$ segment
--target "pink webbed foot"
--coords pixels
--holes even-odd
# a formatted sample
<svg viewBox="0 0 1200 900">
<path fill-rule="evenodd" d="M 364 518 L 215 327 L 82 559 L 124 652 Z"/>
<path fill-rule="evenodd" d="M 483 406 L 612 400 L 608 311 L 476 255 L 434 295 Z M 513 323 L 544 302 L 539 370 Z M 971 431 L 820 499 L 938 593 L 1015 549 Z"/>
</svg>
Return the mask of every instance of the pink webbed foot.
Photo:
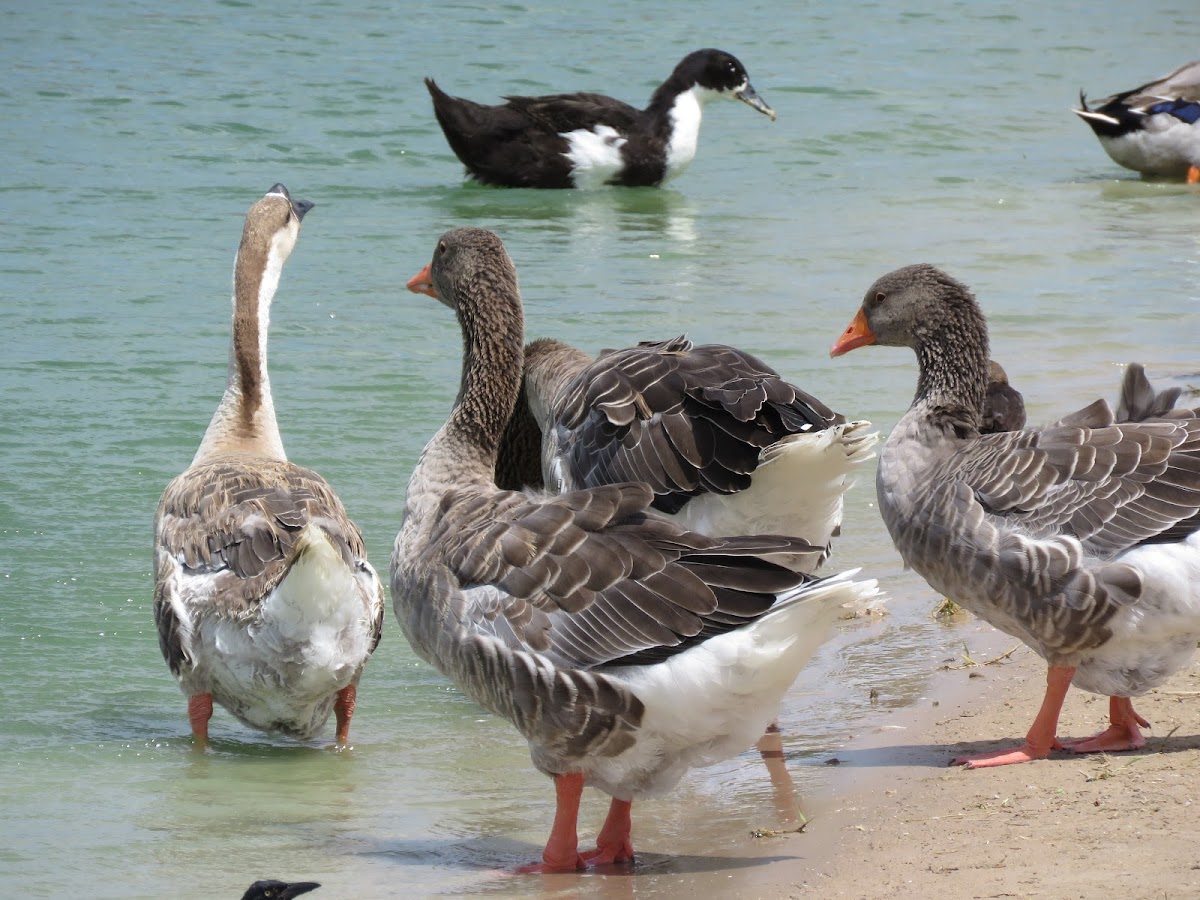
<svg viewBox="0 0 1200 900">
<path fill-rule="evenodd" d="M 542 862 L 520 866 L 515 869 L 515 874 L 545 874 L 580 871 L 587 867 L 586 860 L 578 853 L 577 822 L 580 801 L 584 783 L 583 773 L 567 773 L 554 776 L 556 795 L 556 813 L 550 836 L 544 849 Z"/>
<path fill-rule="evenodd" d="M 610 804 L 609 812 L 598 836 L 596 849 L 583 854 L 583 858 L 589 866 L 605 865 L 615 863 L 631 862 L 635 859 L 631 839 L 631 801 L 620 800 L 613 798 Z"/>
<path fill-rule="evenodd" d="M 582 855 L 576 853 L 574 863 L 571 863 L 570 859 L 566 857 L 552 861 L 543 856 L 543 862 L 519 866 L 514 870 L 514 874 L 551 874 L 583 871 L 588 867 Z"/>
<path fill-rule="evenodd" d="M 1056 737 L 1057 724 L 1062 705 L 1074 674 L 1074 667 L 1050 666 L 1047 672 L 1047 686 L 1039 712 L 1022 746 L 1013 750 L 1001 750 L 973 756 L 960 757 L 953 760 L 951 765 L 960 765 L 971 769 L 991 767 L 1023 763 L 1048 757 L 1052 749 L 1064 749 Z"/>
<path fill-rule="evenodd" d="M 1064 742 L 1064 747 L 1074 753 L 1119 752 L 1140 749 L 1146 745 L 1146 740 L 1139 727 L 1151 727 L 1149 723 L 1135 711 L 1129 698 L 1110 697 L 1110 726 L 1105 731 L 1091 737 L 1073 740 Z"/>
<path fill-rule="evenodd" d="M 1020 747 L 1013 750 L 1000 750 L 972 756 L 959 757 L 952 760 L 951 765 L 973 769 L 1016 764 L 1048 758 L 1051 749 L 1063 749 L 1061 744 L 1054 740 L 1051 746 L 1043 747 L 1035 747 L 1027 742 Z"/>
<path fill-rule="evenodd" d="M 588 866 L 592 866 L 630 862 L 634 862 L 634 853 L 631 840 L 627 837 L 625 840 L 612 844 L 598 843 L 597 849 L 582 854 L 582 858 Z"/>
</svg>

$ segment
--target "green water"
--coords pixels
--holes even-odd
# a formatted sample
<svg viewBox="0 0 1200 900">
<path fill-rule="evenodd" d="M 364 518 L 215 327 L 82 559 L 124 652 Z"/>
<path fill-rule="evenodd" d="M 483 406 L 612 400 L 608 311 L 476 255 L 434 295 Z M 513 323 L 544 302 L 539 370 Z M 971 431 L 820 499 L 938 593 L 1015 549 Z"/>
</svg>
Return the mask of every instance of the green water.
<svg viewBox="0 0 1200 900">
<path fill-rule="evenodd" d="M 236 897 L 252 879 L 271 876 L 324 881 L 319 898 L 529 892 L 492 871 L 536 858 L 552 817 L 552 792 L 510 727 L 481 713 L 410 652 L 391 617 L 361 686 L 350 754 L 253 734 L 217 710 L 209 755 L 191 753 L 184 699 L 160 658 L 151 613 L 151 519 L 161 488 L 188 464 L 225 385 L 231 264 L 246 208 L 278 180 L 314 203 L 273 308 L 270 363 L 279 421 L 290 457 L 325 474 L 365 532 L 374 564 L 385 570 L 412 462 L 452 405 L 460 363 L 458 329 L 446 309 L 403 290 L 445 228 L 469 223 L 497 229 L 518 265 L 530 329 L 593 350 L 679 334 L 734 343 L 757 354 L 835 408 L 888 429 L 911 399 L 916 366 L 907 352 L 869 349 L 832 362 L 826 352 L 875 276 L 906 262 L 934 261 L 974 286 L 992 320 L 994 353 L 1026 395 L 1035 422 L 1115 391 L 1122 363 L 1139 358 L 1157 379 L 1200 371 L 1200 192 L 1182 185 L 1145 184 L 1112 164 L 1068 109 L 1081 85 L 1101 96 L 1162 74 L 1193 55 L 1200 33 L 1192 4 L 1151 0 L 1130 30 L 1120 4 L 929 3 L 918 12 L 883 3 L 663 3 L 440 5 L 333 0 L 318 4 L 94 2 L 87 4 L 0 3 L 0 105 L 4 126 L 0 191 L 0 398 L 0 893 L 14 897 Z M 708 44 L 736 52 L 779 117 L 775 124 L 734 102 L 708 108 L 696 162 L 669 189 L 590 193 L 500 191 L 467 186 L 433 119 L 421 76 L 480 101 L 510 93 L 591 88 L 641 103 L 684 53 Z M 874 510 L 870 470 L 853 493 L 833 566 L 865 566 L 893 595 L 887 621 L 849 624 L 802 678 L 781 713 L 793 775 L 805 793 L 823 789 L 830 754 L 927 692 L 929 672 L 980 635 L 933 624 L 931 591 L 901 569 Z M 694 872 L 719 873 L 750 852 L 749 828 L 772 823 L 771 791 L 755 753 L 691 775 L 674 795 L 635 812 L 634 837 L 646 863 L 632 879 L 574 878 L 545 888 L 592 896 L 690 893 Z M 580 834 L 593 835 L 606 804 L 588 795 Z"/>
</svg>

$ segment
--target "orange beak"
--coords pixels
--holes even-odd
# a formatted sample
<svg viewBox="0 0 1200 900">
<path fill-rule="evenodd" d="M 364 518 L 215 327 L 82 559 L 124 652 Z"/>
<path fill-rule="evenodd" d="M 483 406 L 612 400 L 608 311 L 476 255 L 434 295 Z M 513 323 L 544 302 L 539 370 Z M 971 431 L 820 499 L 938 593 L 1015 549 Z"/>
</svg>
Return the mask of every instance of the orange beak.
<svg viewBox="0 0 1200 900">
<path fill-rule="evenodd" d="M 837 357 L 857 348 L 875 343 L 876 339 L 868 324 L 862 308 L 858 312 L 848 327 L 831 348 L 830 357 Z"/>
<path fill-rule="evenodd" d="M 437 299 L 438 295 L 435 290 L 432 282 L 431 273 L 431 264 L 427 264 L 421 271 L 408 280 L 407 285 L 407 289 L 412 292 L 425 294 Z"/>
</svg>

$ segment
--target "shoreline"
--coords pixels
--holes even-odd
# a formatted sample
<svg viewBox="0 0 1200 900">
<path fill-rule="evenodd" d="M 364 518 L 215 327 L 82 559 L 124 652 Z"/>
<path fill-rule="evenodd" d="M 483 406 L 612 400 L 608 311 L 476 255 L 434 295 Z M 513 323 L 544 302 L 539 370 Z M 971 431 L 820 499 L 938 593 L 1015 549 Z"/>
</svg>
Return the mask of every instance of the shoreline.
<svg viewBox="0 0 1200 900">
<path fill-rule="evenodd" d="M 1117 754 L 1071 755 L 1062 751 L 1034 763 L 972 771 L 948 766 L 951 757 L 1018 744 L 1037 711 L 1044 686 L 1045 665 L 1024 646 L 1002 661 L 952 673 L 968 679 L 968 690 L 946 678 L 928 705 L 905 716 L 903 730 L 878 729 L 837 753 L 839 772 L 824 795 L 805 803 L 809 821 L 804 833 L 763 840 L 762 854 L 788 857 L 747 871 L 735 894 L 742 897 L 923 898 L 942 900 L 976 897 L 1082 897 L 1109 890 L 1129 898 L 1179 898 L 1200 896 L 1200 671 L 1193 665 L 1137 701 L 1137 710 L 1152 723 L 1144 750 Z M 1077 690 L 1069 693 L 1060 722 L 1060 736 L 1084 736 L 1107 725 L 1107 699 Z"/>
</svg>

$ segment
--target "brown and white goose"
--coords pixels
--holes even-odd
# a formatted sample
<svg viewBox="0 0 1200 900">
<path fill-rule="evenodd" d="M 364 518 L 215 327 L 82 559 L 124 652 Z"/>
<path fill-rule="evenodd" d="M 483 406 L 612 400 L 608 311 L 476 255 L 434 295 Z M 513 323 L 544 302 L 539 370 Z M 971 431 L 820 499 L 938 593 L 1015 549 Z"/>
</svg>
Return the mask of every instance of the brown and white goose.
<svg viewBox="0 0 1200 900">
<path fill-rule="evenodd" d="M 291 199 L 284 185 L 277 184 L 248 211 L 234 267 L 233 320 L 228 380 L 224 395 L 189 468 L 167 485 L 155 515 L 155 615 L 161 651 L 187 697 L 196 746 L 205 747 L 214 699 L 248 726 L 308 739 L 320 731 L 333 709 L 337 720 L 336 742 L 346 744 L 361 672 L 380 639 L 384 605 L 382 584 L 367 559 L 362 537 L 329 484 L 318 474 L 287 461 L 275 416 L 267 367 L 267 336 L 270 306 L 310 202 Z"/>
<path fill-rule="evenodd" d="M 867 421 L 849 422 L 750 354 L 724 344 L 694 346 L 684 336 L 603 353 L 596 359 L 561 342 L 544 338 L 526 345 L 522 391 L 499 452 L 496 481 L 504 488 L 543 487 L 555 493 L 630 480 L 646 483 L 655 491 L 654 508 L 675 518 L 682 526 L 708 534 L 787 533 L 825 550 L 821 555 L 805 554 L 789 562 L 792 567 L 811 574 L 829 552 L 830 541 L 840 530 L 844 493 L 850 488 L 853 469 L 870 459 L 878 437 Z M 432 294 L 432 285 L 418 283 L 413 289 Z"/>
<path fill-rule="evenodd" d="M 892 431 L 881 452 L 877 481 L 880 512 L 902 558 L 938 591 L 957 600 L 996 627 L 1023 640 L 1049 663 L 1048 684 L 1042 706 L 1021 748 L 954 760 L 972 767 L 1003 765 L 1047 757 L 1053 748 L 1085 752 L 1134 750 L 1146 744 L 1139 727 L 1148 725 L 1134 710 L 1130 698 L 1151 689 L 1188 662 L 1200 637 L 1200 410 L 1173 410 L 1135 422 L 1112 422 L 1113 417 L 1077 414 L 1051 426 L 981 436 L 979 432 L 989 358 L 985 317 L 967 287 L 931 265 L 914 265 L 886 274 L 871 286 L 855 319 L 830 350 L 833 357 L 868 344 L 912 347 L 919 361 L 919 379 L 913 404 Z M 1070 685 L 1110 696 L 1110 728 L 1095 737 L 1061 742 L 1055 733 L 1062 703 Z"/>
<path fill-rule="evenodd" d="M 847 603 L 861 603 L 876 595 L 874 582 L 855 583 L 845 574 L 818 580 L 770 562 L 771 554 L 807 551 L 799 539 L 775 535 L 711 537 L 686 529 L 650 509 L 655 494 L 647 484 L 628 482 L 552 495 L 499 489 L 494 481 L 498 447 L 521 388 L 523 317 L 515 270 L 499 238 L 490 231 L 466 227 L 442 235 L 429 266 L 412 280 L 425 280 L 456 314 L 465 340 L 462 384 L 450 418 L 426 446 L 412 474 L 391 565 L 394 610 L 412 647 L 483 707 L 509 720 L 529 742 L 533 764 L 556 781 L 557 813 L 541 862 L 524 871 L 557 871 L 632 858 L 630 802 L 669 791 L 688 768 L 715 762 L 753 746 L 783 695 Z M 580 855 L 575 826 L 583 786 L 595 786 L 613 797 L 595 852 Z"/>
</svg>

